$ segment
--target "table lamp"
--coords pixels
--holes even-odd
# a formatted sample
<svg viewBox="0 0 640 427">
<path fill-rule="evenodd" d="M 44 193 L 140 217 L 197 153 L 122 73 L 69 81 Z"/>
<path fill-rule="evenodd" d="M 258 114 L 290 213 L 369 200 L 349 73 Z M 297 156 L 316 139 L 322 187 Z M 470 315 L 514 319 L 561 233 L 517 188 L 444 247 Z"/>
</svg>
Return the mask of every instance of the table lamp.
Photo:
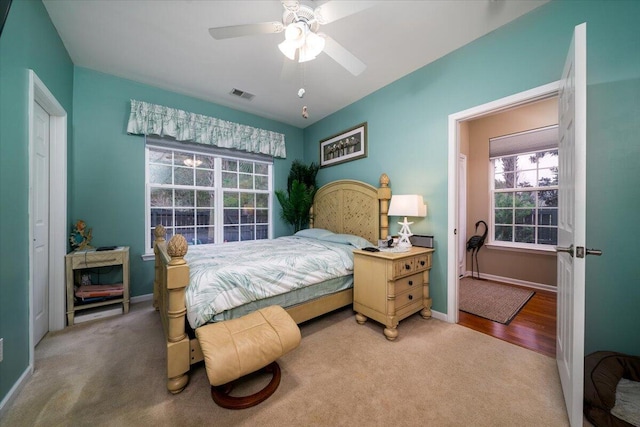
<svg viewBox="0 0 640 427">
<path fill-rule="evenodd" d="M 408 248 L 412 246 L 409 238 L 412 234 L 408 226 L 414 223 L 412 222 L 408 222 L 406 217 L 426 217 L 427 213 L 427 208 L 422 196 L 418 195 L 394 195 L 393 194 L 388 212 L 389 216 L 404 216 L 404 222 L 398 222 L 402 227 L 399 233 L 400 238 L 397 245 L 398 248 Z"/>
</svg>

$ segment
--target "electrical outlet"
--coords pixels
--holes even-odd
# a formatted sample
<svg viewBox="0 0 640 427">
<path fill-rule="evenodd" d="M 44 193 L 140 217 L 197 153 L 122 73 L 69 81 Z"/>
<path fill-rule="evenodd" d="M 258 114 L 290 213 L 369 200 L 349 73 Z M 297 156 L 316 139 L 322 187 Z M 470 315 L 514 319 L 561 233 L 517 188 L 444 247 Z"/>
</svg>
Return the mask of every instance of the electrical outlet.
<svg viewBox="0 0 640 427">
<path fill-rule="evenodd" d="M 0 362 L 2 362 L 3 358 L 3 338 L 0 338 Z"/>
</svg>

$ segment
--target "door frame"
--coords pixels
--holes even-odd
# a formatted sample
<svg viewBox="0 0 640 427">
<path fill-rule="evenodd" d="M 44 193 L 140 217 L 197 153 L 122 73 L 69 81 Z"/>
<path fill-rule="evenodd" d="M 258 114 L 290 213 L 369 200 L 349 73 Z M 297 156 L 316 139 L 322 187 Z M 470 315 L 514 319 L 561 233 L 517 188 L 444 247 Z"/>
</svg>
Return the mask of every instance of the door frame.
<svg viewBox="0 0 640 427">
<path fill-rule="evenodd" d="M 33 275 L 33 237 L 34 233 L 31 221 L 33 210 L 33 178 L 32 161 L 34 141 L 33 129 L 34 113 L 34 103 L 38 103 L 50 116 L 49 192 L 49 331 L 65 329 L 65 267 L 64 258 L 67 248 L 67 113 L 61 105 L 33 70 L 29 70 L 28 107 L 29 176 L 28 210 L 29 218 L 29 362 L 32 372 L 34 368 L 34 353 L 33 296 L 34 292 Z"/>
<path fill-rule="evenodd" d="M 448 124 L 448 227 L 447 296 L 447 323 L 458 323 L 458 290 L 459 286 L 458 267 L 458 232 L 460 228 L 458 222 L 459 215 L 458 190 L 459 183 L 458 158 L 460 151 L 460 123 L 469 120 L 509 109 L 515 107 L 555 96 L 559 93 L 560 81 L 551 83 L 480 105 L 449 115 Z"/>
<path fill-rule="evenodd" d="M 459 152 L 458 157 L 457 173 L 458 179 L 458 229 L 458 244 L 464 248 L 464 245 L 461 240 L 461 235 L 466 237 L 467 229 L 467 205 L 468 165 L 468 156 Z M 460 269 L 462 266 L 462 275 L 466 275 L 466 251 L 461 260 L 458 257 L 457 261 L 458 265 L 457 274 L 459 278 L 461 274 Z M 457 257 L 460 253 L 461 247 L 459 245 L 456 254 Z M 463 178 L 460 172 L 463 167 L 464 171 Z M 463 218 L 462 223 L 460 223 L 462 216 Z M 463 202 L 459 202 L 462 198 Z"/>
</svg>

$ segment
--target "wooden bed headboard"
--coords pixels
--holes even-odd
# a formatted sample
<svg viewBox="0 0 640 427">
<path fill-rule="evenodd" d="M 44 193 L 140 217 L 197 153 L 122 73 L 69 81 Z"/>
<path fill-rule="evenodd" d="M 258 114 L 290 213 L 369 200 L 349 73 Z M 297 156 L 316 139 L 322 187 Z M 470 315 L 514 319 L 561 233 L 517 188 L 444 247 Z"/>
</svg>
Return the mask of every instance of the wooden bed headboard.
<svg viewBox="0 0 640 427">
<path fill-rule="evenodd" d="M 336 233 L 343 233 L 356 235 L 365 238 L 376 246 L 378 240 L 386 237 L 388 233 L 388 207 L 391 196 L 391 190 L 389 186 L 389 177 L 383 173 L 380 178 L 380 188 L 359 181 L 353 180 L 341 180 L 332 182 L 323 186 L 317 191 L 310 213 L 310 227 L 327 229 Z"/>
</svg>

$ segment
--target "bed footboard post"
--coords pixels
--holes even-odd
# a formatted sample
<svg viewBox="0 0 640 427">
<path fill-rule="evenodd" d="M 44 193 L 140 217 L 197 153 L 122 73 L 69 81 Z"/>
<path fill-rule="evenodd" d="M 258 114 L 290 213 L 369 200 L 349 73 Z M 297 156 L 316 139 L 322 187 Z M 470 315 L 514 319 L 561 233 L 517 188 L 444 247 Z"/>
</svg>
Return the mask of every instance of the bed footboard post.
<svg viewBox="0 0 640 427">
<path fill-rule="evenodd" d="M 380 186 L 378 190 L 378 197 L 380 205 L 380 234 L 379 239 L 385 239 L 388 235 L 389 226 L 388 219 L 388 211 L 389 201 L 391 198 L 391 190 L 389 187 L 390 178 L 384 173 L 380 177 Z"/>
<path fill-rule="evenodd" d="M 179 393 L 186 385 L 188 381 L 188 374 L 190 367 L 190 347 L 189 338 L 185 331 L 186 312 L 185 299 L 185 290 L 189 282 L 189 267 L 184 258 L 188 248 L 186 240 L 182 235 L 174 235 L 167 245 L 167 252 L 171 259 L 166 268 L 166 285 L 168 293 L 167 302 L 167 374 L 168 378 L 167 387 L 171 393 Z"/>
<path fill-rule="evenodd" d="M 153 288 L 153 306 L 157 311 L 159 308 L 159 301 L 161 293 L 160 290 L 163 274 L 163 264 L 159 251 L 158 245 L 164 244 L 166 236 L 166 232 L 165 228 L 161 225 L 157 225 L 154 231 L 154 243 L 153 245 L 155 257 L 155 270 Z"/>
</svg>

